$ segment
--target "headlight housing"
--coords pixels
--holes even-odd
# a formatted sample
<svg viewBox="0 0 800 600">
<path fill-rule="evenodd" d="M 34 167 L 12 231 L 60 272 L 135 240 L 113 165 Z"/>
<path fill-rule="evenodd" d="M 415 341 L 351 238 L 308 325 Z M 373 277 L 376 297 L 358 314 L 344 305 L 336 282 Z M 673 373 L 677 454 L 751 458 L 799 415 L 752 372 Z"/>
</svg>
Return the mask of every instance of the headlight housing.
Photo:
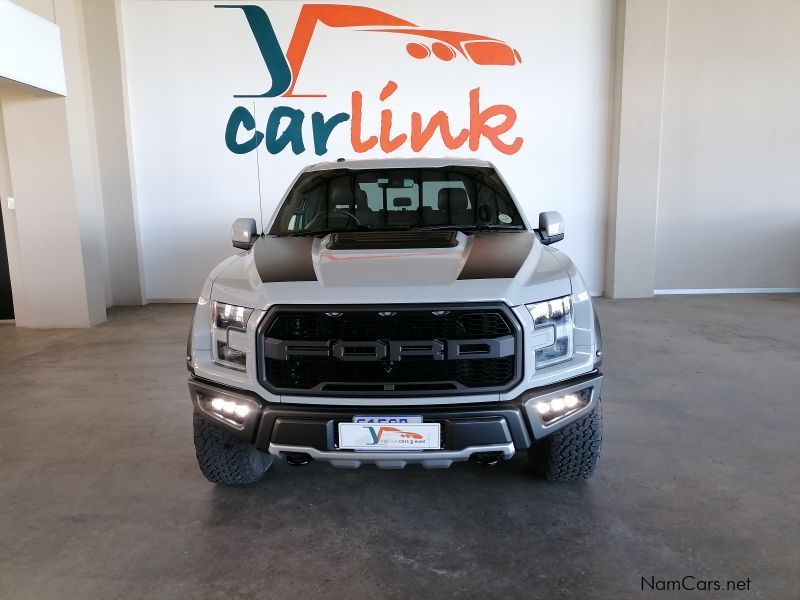
<svg viewBox="0 0 800 600">
<path fill-rule="evenodd" d="M 572 296 L 565 296 L 543 302 L 526 305 L 534 321 L 534 329 L 539 330 L 551 328 L 553 333 L 552 337 L 553 343 L 535 350 L 535 368 L 540 369 L 573 359 L 574 353 L 574 336 L 573 307 Z"/>
<path fill-rule="evenodd" d="M 243 350 L 232 347 L 229 338 L 229 332 L 234 331 L 242 333 L 246 332 L 247 323 L 254 309 L 214 301 L 212 307 L 212 324 L 213 346 L 212 354 L 214 362 L 223 366 L 243 371 L 246 370 L 246 362 L 247 352 Z"/>
</svg>

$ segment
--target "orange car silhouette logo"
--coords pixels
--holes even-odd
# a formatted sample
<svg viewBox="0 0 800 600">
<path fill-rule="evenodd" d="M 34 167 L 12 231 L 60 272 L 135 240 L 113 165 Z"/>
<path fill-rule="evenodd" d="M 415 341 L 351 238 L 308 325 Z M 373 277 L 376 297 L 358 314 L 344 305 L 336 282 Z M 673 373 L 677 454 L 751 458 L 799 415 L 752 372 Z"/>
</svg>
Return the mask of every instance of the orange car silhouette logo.
<svg viewBox="0 0 800 600">
<path fill-rule="evenodd" d="M 418 433 L 402 430 L 398 428 L 389 426 L 373 427 L 375 426 L 367 426 L 366 428 L 370 434 L 373 441 L 367 445 L 378 445 L 382 439 L 383 435 L 387 433 L 394 437 L 398 437 L 402 439 L 423 440 L 424 436 Z"/>
<path fill-rule="evenodd" d="M 411 22 L 379 10 L 362 6 L 331 4 L 307 4 L 302 7 L 287 50 L 283 52 L 268 15 L 262 7 L 251 5 L 215 5 L 216 8 L 232 8 L 241 10 L 246 18 L 271 78 L 271 87 L 263 93 L 235 95 L 240 98 L 287 97 L 325 97 L 322 93 L 296 93 L 295 88 L 309 47 L 318 24 L 333 28 L 411 37 L 404 48 L 411 58 L 422 60 L 433 57 L 446 62 L 451 61 L 459 56 L 477 65 L 512 66 L 522 62 L 521 54 L 505 42 L 491 37 L 463 32 L 422 28 Z"/>
</svg>

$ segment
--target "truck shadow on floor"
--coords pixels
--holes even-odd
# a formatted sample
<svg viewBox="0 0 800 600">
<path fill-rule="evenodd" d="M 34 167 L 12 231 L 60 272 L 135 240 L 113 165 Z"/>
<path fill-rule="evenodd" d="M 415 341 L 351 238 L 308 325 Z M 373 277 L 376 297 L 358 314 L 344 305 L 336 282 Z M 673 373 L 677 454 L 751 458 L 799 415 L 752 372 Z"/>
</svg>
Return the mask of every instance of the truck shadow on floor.
<svg viewBox="0 0 800 600">
<path fill-rule="evenodd" d="M 493 466 L 457 462 L 450 469 L 429 470 L 413 465 L 401 470 L 383 470 L 368 466 L 353 470 L 336 469 L 324 463 L 314 463 L 301 467 L 291 467 L 284 461 L 276 461 L 260 483 L 238 487 L 215 486 L 212 491 L 207 524 L 224 526 L 247 522 L 250 527 L 307 527 L 307 513 L 326 516 L 328 525 L 347 527 L 374 519 L 383 523 L 413 520 L 417 525 L 431 524 L 457 527 L 464 522 L 484 521 L 487 512 L 528 521 L 533 508 L 537 519 L 557 521 L 573 508 L 585 512 L 591 501 L 594 482 L 572 483 L 554 483 L 535 477 L 523 455 Z"/>
</svg>

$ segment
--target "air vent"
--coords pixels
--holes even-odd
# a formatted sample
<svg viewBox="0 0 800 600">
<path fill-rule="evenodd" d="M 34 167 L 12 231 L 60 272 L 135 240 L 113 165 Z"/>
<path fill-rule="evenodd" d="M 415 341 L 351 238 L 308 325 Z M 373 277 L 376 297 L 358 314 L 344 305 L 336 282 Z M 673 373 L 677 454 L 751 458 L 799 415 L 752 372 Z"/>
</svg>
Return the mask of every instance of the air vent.
<svg viewBox="0 0 800 600">
<path fill-rule="evenodd" d="M 370 249 L 399 249 L 422 248 L 444 248 L 457 246 L 456 231 L 378 231 L 376 232 L 345 232 L 333 234 L 332 239 L 328 245 L 328 249 L 335 250 Z"/>
</svg>

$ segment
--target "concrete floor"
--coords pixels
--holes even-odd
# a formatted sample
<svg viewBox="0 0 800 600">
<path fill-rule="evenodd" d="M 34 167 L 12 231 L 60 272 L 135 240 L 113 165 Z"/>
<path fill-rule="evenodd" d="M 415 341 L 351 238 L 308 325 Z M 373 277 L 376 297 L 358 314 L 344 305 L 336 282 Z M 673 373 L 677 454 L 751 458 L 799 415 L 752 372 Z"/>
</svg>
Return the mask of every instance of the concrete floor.
<svg viewBox="0 0 800 600">
<path fill-rule="evenodd" d="M 800 394 L 800 297 L 779 296 L 662 298 L 652 300 L 598 301 L 605 341 L 605 447 L 597 476 L 587 484 L 551 484 L 528 478 L 523 457 L 493 468 L 463 463 L 445 471 L 335 470 L 320 463 L 297 469 L 278 463 L 261 484 L 244 488 L 220 488 L 205 482 L 195 464 L 183 354 L 191 306 L 163 305 L 110 310 L 108 323 L 91 330 L 22 330 L 0 326 L 0 598 L 440 598 L 634 598 L 643 596 L 641 578 L 751 579 L 750 590 L 735 597 L 800 598 Z"/>
</svg>

